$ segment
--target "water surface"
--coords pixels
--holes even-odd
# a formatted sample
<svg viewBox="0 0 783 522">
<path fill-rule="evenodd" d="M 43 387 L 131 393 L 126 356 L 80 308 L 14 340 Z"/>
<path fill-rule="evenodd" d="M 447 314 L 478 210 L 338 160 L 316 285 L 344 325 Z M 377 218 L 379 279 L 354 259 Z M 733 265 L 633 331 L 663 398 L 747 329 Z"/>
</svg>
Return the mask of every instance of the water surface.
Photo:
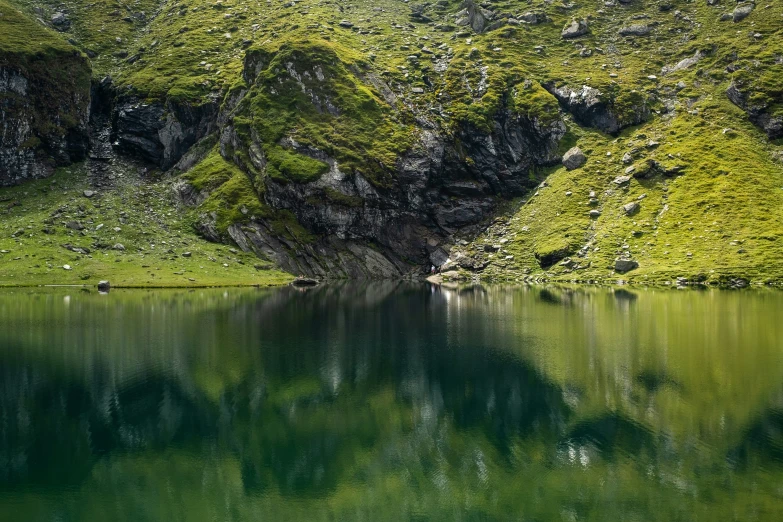
<svg viewBox="0 0 783 522">
<path fill-rule="evenodd" d="M 759 292 L 472 287 L 458 291 L 392 283 L 329 286 L 307 291 L 246 289 L 88 292 L 75 289 L 0 291 L 0 520 L 20 521 L 477 520 L 783 520 L 783 293 Z"/>
</svg>

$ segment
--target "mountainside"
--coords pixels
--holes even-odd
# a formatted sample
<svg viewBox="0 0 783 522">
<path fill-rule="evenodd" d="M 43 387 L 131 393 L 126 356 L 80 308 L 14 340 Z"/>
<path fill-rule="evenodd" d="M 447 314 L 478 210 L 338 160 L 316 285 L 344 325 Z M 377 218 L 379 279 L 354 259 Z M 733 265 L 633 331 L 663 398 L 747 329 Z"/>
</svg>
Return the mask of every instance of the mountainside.
<svg viewBox="0 0 783 522">
<path fill-rule="evenodd" d="M 432 263 L 456 278 L 669 281 L 676 279 L 731 284 L 781 281 L 783 272 L 783 5 L 722 0 L 636 0 L 572 2 L 440 0 L 436 2 L 366 1 L 100 1 L 11 0 L 16 10 L 0 2 L 0 90 L 3 124 L 0 183 L 9 184 L 50 174 L 52 167 L 83 159 L 88 147 L 105 175 L 127 160 L 140 161 L 183 206 L 177 210 L 203 239 L 231 244 L 269 260 L 288 272 L 331 277 L 394 277 L 427 271 Z M 23 43 L 5 28 L 18 27 L 34 36 Z M 25 78 L 34 96 L 19 94 L 20 76 Z"/>
</svg>

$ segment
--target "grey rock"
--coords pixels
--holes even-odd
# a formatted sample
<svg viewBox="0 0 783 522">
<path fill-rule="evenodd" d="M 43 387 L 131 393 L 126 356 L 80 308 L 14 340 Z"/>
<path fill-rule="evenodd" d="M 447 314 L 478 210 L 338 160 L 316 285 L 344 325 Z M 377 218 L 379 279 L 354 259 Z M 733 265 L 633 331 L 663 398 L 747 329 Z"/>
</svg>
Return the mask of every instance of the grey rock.
<svg viewBox="0 0 783 522">
<path fill-rule="evenodd" d="M 59 31 L 66 31 L 70 28 L 71 22 L 67 14 L 63 12 L 57 12 L 51 16 L 51 22 L 55 29 Z"/>
<path fill-rule="evenodd" d="M 88 198 L 92 198 L 96 193 L 95 191 L 89 190 L 85 190 L 83 193 L 84 196 Z"/>
<path fill-rule="evenodd" d="M 586 34 L 590 31 L 587 22 L 584 20 L 572 20 L 570 23 L 566 24 L 561 33 L 562 38 L 567 39 L 572 39 L 577 38 Z"/>
<path fill-rule="evenodd" d="M 582 166 L 587 162 L 587 158 L 581 150 L 577 147 L 573 147 L 567 151 L 564 155 L 562 159 L 562 164 L 570 171 L 578 168 Z"/>
<path fill-rule="evenodd" d="M 732 20 L 736 23 L 741 21 L 748 17 L 751 14 L 755 7 L 755 3 L 745 3 L 745 4 L 737 6 L 734 10 L 732 14 Z"/>
<path fill-rule="evenodd" d="M 619 258 L 615 260 L 614 265 L 614 269 L 616 272 L 623 273 L 636 269 L 639 265 L 637 261 L 630 259 L 623 259 Z"/>
<path fill-rule="evenodd" d="M 589 216 L 592 218 L 597 218 L 601 216 L 601 211 L 594 209 L 589 211 Z"/>
<path fill-rule="evenodd" d="M 637 213 L 640 209 L 640 205 L 638 202 L 634 201 L 623 205 L 623 209 L 625 213 L 627 216 L 631 216 Z"/>
<path fill-rule="evenodd" d="M 650 26 L 639 24 L 634 24 L 634 25 L 623 27 L 619 30 L 619 34 L 622 36 L 636 37 L 647 36 L 651 34 L 652 30 Z"/>
<path fill-rule="evenodd" d="M 633 156 L 628 152 L 627 152 L 623 155 L 622 160 L 623 164 L 629 164 L 633 162 Z"/>
<path fill-rule="evenodd" d="M 125 251 L 126 249 L 124 245 L 120 243 L 115 243 L 117 244 L 113 245 L 112 249 L 118 251 Z"/>
<path fill-rule="evenodd" d="M 618 115 L 610 101 L 605 100 L 601 92 L 597 89 L 584 85 L 578 90 L 566 85 L 558 87 L 553 82 L 548 82 L 541 85 L 555 97 L 563 108 L 573 115 L 574 119 L 582 125 L 598 129 L 609 134 L 615 134 L 624 128 L 644 122 L 650 117 L 651 113 L 645 100 L 641 106 L 635 107 L 630 117 L 627 113 L 622 116 Z"/>
<path fill-rule="evenodd" d="M 783 115 L 776 114 L 773 108 L 765 103 L 754 103 L 750 101 L 753 93 L 747 85 L 735 81 L 731 83 L 726 92 L 728 99 L 747 113 L 750 121 L 765 131 L 769 139 L 772 140 L 783 137 Z"/>
<path fill-rule="evenodd" d="M 110 290 L 110 282 L 106 280 L 102 280 L 98 283 L 97 287 L 99 291 L 106 292 Z"/>
<path fill-rule="evenodd" d="M 616 177 L 613 181 L 614 184 L 618 185 L 622 185 L 626 184 L 631 180 L 631 176 L 622 176 Z"/>
</svg>

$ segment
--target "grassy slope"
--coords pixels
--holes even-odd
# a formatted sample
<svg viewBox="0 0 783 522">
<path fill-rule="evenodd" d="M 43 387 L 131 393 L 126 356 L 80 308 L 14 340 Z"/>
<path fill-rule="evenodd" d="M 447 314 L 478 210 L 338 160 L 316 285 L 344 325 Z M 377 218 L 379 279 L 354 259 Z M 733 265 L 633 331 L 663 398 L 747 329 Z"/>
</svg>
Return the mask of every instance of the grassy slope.
<svg viewBox="0 0 783 522">
<path fill-rule="evenodd" d="M 286 284 L 291 276 L 273 269 L 268 263 L 224 246 L 206 242 L 194 234 L 191 215 L 175 206 L 169 181 L 156 182 L 140 180 L 134 168 L 117 168 L 118 186 L 87 199 L 82 192 L 90 187 L 85 170 L 80 166 L 60 170 L 51 178 L 0 191 L 0 286 L 56 284 L 95 284 L 100 280 L 109 280 L 113 286 L 182 286 L 265 285 Z M 89 248 L 90 254 L 79 254 L 63 248 L 65 244 Z M 65 225 L 76 220 L 86 228 L 80 232 Z M 125 247 L 124 251 L 112 249 L 118 243 Z M 183 257 L 184 252 L 190 252 L 192 257 Z M 63 265 L 70 265 L 72 270 L 64 270 Z"/>
<path fill-rule="evenodd" d="M 682 275 L 745 273 L 757 280 L 783 275 L 781 235 L 783 168 L 771 158 L 780 143 L 771 144 L 724 95 L 731 78 L 746 80 L 775 111 L 783 69 L 782 5 L 759 5 L 747 19 L 737 24 L 717 20 L 730 6 L 680 0 L 640 2 L 610 7 L 593 0 L 566 7 L 539 1 L 493 1 L 492 9 L 517 15 L 527 11 L 545 12 L 550 21 L 537 25 L 506 26 L 479 36 L 464 28 L 442 31 L 436 24 L 453 23 L 460 2 L 435 3 L 424 10 L 434 23 L 411 23 L 409 5 L 393 0 L 337 2 L 251 2 L 193 0 L 162 5 L 159 12 L 147 5 L 147 23 L 135 23 L 120 47 L 139 59 L 133 63 L 106 55 L 98 58 L 102 69 L 114 73 L 118 83 L 153 99 L 166 96 L 196 101 L 240 87 L 244 49 L 270 50 L 290 41 L 301 51 L 329 43 L 336 53 L 327 57 L 340 71 L 370 68 L 400 96 L 394 106 L 383 105 L 381 120 L 390 124 L 366 149 L 365 128 L 361 117 L 344 118 L 340 136 L 355 147 L 334 147 L 344 162 L 386 160 L 385 155 L 398 152 L 400 137 L 390 129 L 411 124 L 413 115 L 447 129 L 465 121 L 481 127 L 507 96 L 513 110 L 546 118 L 553 116 L 554 99 L 539 87 L 545 81 L 597 87 L 613 98 L 620 113 L 629 99 L 656 98 L 653 121 L 613 138 L 571 123 L 563 148 L 576 144 L 591 155 L 586 167 L 568 173 L 562 168 L 538 174 L 550 184 L 512 218 L 504 255 L 497 255 L 487 274 L 500 277 L 540 271 L 532 253 L 568 244 L 576 249 L 590 242 L 593 251 L 581 264 L 591 268 L 575 275 L 554 267 L 546 277 L 589 279 L 616 277 L 606 268 L 625 244 L 642 266 L 628 277 L 655 280 Z M 261 90 L 242 121 L 274 135 L 295 134 L 301 143 L 335 143 L 323 129 L 329 124 L 295 108 L 297 117 L 263 121 L 272 103 L 267 90 Z M 684 175 L 676 179 L 653 178 L 620 191 L 610 182 L 626 168 L 619 160 L 634 145 L 642 150 L 635 162 L 641 166 L 647 159 L 687 165 Z M 101 10 L 81 9 L 76 1 L 73 35 L 85 45 L 120 27 L 119 21 L 101 22 Z M 571 18 L 587 18 L 591 33 L 574 41 L 562 40 L 560 30 Z M 652 35 L 641 38 L 619 37 L 618 28 L 634 23 L 651 24 Z M 689 69 L 665 75 L 660 71 L 701 50 L 707 56 Z M 591 190 L 598 192 L 602 216 L 594 222 L 587 217 L 586 194 Z M 644 193 L 641 212 L 632 218 L 622 217 L 621 205 Z M 674 104 L 674 113 L 662 114 L 664 98 Z M 366 85 L 369 98 L 380 100 L 377 88 Z M 661 145 L 649 151 L 643 145 L 652 137 Z M 280 163 L 297 165 L 297 158 L 282 157 Z M 353 28 L 340 27 L 341 19 L 353 22 Z M 315 166 L 305 165 L 304 180 Z M 281 176 L 296 181 L 296 171 Z M 497 238 L 481 237 L 477 246 Z M 674 91 L 681 80 L 686 88 Z M 730 63 L 740 69 L 729 73 Z"/>
</svg>

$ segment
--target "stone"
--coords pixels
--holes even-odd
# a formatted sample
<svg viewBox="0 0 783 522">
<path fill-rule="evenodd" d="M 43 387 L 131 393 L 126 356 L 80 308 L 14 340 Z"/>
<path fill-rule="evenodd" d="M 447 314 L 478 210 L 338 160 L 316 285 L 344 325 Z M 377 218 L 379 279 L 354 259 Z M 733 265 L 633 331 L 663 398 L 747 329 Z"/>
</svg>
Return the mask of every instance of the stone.
<svg viewBox="0 0 783 522">
<path fill-rule="evenodd" d="M 80 222 L 76 221 L 70 221 L 66 223 L 66 227 L 70 229 L 80 231 L 84 229 L 85 228 Z"/>
<path fill-rule="evenodd" d="M 562 163 L 568 171 L 573 170 L 582 166 L 587 162 L 587 158 L 584 154 L 579 147 L 573 147 L 567 151 L 564 155 L 562 159 Z"/>
<path fill-rule="evenodd" d="M 631 180 L 631 176 L 618 176 L 620 177 L 616 177 L 613 181 L 614 184 L 618 185 L 622 185 L 626 184 Z"/>
<path fill-rule="evenodd" d="M 65 270 L 70 270 L 73 268 L 70 265 L 66 264 L 61 267 Z"/>
<path fill-rule="evenodd" d="M 652 31 L 651 27 L 644 25 L 639 24 L 635 24 L 630 26 L 624 27 L 619 30 L 619 35 L 624 36 L 635 37 L 648 36 Z"/>
<path fill-rule="evenodd" d="M 627 152 L 623 155 L 622 159 L 622 163 L 627 165 L 633 162 L 633 156 L 628 152 Z"/>
<path fill-rule="evenodd" d="M 116 243 L 112 248 L 113 250 L 120 251 L 125 251 L 125 247 L 124 245 L 120 243 Z"/>
<path fill-rule="evenodd" d="M 741 21 L 748 17 L 755 8 L 755 3 L 746 3 L 735 8 L 732 14 L 732 20 L 736 23 Z"/>
<path fill-rule="evenodd" d="M 106 280 L 102 280 L 98 283 L 97 287 L 99 291 L 107 292 L 110 288 L 110 282 Z"/>
<path fill-rule="evenodd" d="M 310 287 L 318 285 L 320 281 L 317 279 L 310 277 L 305 277 L 301 276 L 294 279 L 291 283 L 292 286 L 299 287 Z M 228 266 L 225 263 L 224 266 Z"/>
<path fill-rule="evenodd" d="M 345 28 L 351 28 L 355 25 L 353 23 L 347 20 L 343 20 L 339 22 L 339 26 Z"/>
<path fill-rule="evenodd" d="M 71 23 L 68 15 L 62 12 L 57 12 L 51 16 L 51 22 L 55 29 L 59 31 L 67 31 L 70 27 Z"/>
<path fill-rule="evenodd" d="M 192 253 L 188 251 L 189 252 L 184 252 L 182 255 L 182 257 L 189 258 L 192 256 Z"/>
<path fill-rule="evenodd" d="M 542 23 L 546 20 L 546 16 L 541 13 L 527 12 L 517 17 L 522 21 L 529 24 L 534 25 Z"/>
<path fill-rule="evenodd" d="M 634 201 L 623 205 L 623 209 L 626 215 L 629 216 L 633 215 L 639 211 L 640 209 L 640 205 L 638 202 Z"/>
<path fill-rule="evenodd" d="M 96 193 L 94 191 L 90 190 L 85 190 L 83 193 L 84 196 L 88 198 L 92 198 Z"/>
<path fill-rule="evenodd" d="M 589 216 L 592 218 L 597 218 L 601 216 L 601 211 L 594 209 L 589 211 Z"/>
<path fill-rule="evenodd" d="M 639 265 L 637 261 L 629 259 L 615 259 L 614 266 L 614 270 L 621 273 L 625 273 L 632 270 L 636 269 Z"/>
<path fill-rule="evenodd" d="M 564 27 L 561 33 L 562 38 L 566 39 L 570 39 L 577 38 L 584 35 L 588 33 L 589 29 L 587 22 L 584 20 L 573 20 Z"/>
</svg>

